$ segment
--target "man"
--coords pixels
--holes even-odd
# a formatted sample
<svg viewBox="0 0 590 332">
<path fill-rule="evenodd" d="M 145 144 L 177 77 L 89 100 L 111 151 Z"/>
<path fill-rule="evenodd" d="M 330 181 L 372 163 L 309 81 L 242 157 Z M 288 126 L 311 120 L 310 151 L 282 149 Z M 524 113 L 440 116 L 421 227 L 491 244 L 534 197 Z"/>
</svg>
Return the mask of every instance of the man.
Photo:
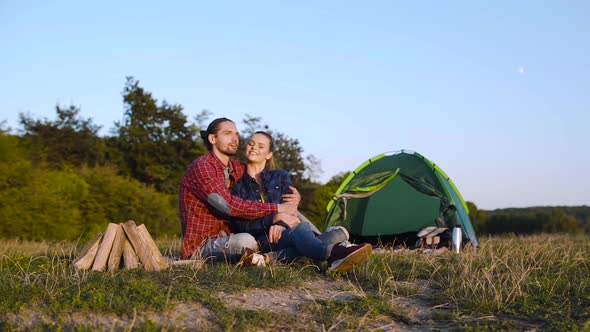
<svg viewBox="0 0 590 332">
<path fill-rule="evenodd" d="M 231 159 L 237 152 L 239 144 L 239 133 L 234 122 L 226 118 L 218 118 L 211 122 L 206 131 L 202 131 L 201 135 L 209 153 L 194 160 L 185 173 L 179 191 L 179 205 L 183 238 L 182 249 L 183 259 L 200 257 L 208 259 L 237 261 L 246 248 L 257 250 L 258 246 L 253 236 L 246 233 L 232 234 L 228 224 L 229 217 L 236 217 L 246 219 L 254 219 L 281 212 L 297 216 L 297 199 L 281 204 L 260 202 L 244 200 L 236 196 L 232 196 L 229 190 L 233 184 L 241 178 L 245 170 L 245 166 Z M 294 223 L 299 221 L 296 217 Z"/>
</svg>

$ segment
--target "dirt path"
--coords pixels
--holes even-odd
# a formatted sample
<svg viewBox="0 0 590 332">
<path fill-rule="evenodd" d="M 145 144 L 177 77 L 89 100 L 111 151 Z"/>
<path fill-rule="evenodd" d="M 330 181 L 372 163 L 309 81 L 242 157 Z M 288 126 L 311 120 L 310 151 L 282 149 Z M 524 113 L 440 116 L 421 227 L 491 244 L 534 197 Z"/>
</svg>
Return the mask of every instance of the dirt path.
<svg viewBox="0 0 590 332">
<path fill-rule="evenodd" d="M 320 279 L 306 282 L 298 289 L 251 289 L 241 293 L 218 292 L 213 296 L 221 300 L 228 309 L 238 308 L 257 311 L 263 310 L 280 314 L 290 315 L 297 318 L 297 323 L 292 328 L 296 330 L 341 330 L 346 317 L 337 320 L 330 326 L 325 326 L 315 320 L 309 312 L 300 312 L 302 305 L 314 303 L 319 300 L 350 301 L 366 296 L 362 290 L 349 281 Z M 215 315 L 207 308 L 198 303 L 181 302 L 173 305 L 161 312 L 146 311 L 138 312 L 131 316 L 89 312 L 81 313 L 61 314 L 58 322 L 44 314 L 40 314 L 29 308 L 21 310 L 18 315 L 8 314 L 5 321 L 24 330 L 41 325 L 51 326 L 56 323 L 72 328 L 82 326 L 102 330 L 129 330 L 130 328 L 152 323 L 172 329 L 215 331 L 221 329 L 215 322 Z M 432 308 L 419 296 L 413 297 L 392 297 L 389 304 L 395 309 L 398 317 L 380 316 L 362 319 L 363 330 L 367 328 L 386 331 L 418 331 L 442 328 L 432 320 Z M 412 286 L 419 287 L 425 294 L 429 291 L 426 284 L 413 284 Z"/>
<path fill-rule="evenodd" d="M 297 309 L 306 302 L 311 303 L 320 300 L 348 301 L 365 296 L 364 292 L 353 284 L 342 280 L 323 280 L 308 281 L 300 289 L 278 290 L 253 289 L 239 294 L 232 294 L 220 292 L 217 297 L 227 299 L 226 305 L 231 308 L 241 308 L 251 310 L 266 310 L 272 312 L 289 314 L 297 317 L 308 324 L 313 321 L 311 317 L 307 317 Z M 437 325 L 432 321 L 432 308 L 427 305 L 426 301 L 418 297 L 396 297 L 391 299 L 392 307 L 400 309 L 399 320 L 393 320 L 389 317 L 378 317 L 371 321 L 364 321 L 365 326 L 384 331 L 418 331 L 431 328 Z M 318 330 L 329 330 L 326 326 L 317 325 Z M 337 326 L 331 326 L 333 330 L 338 330 Z M 419 286 L 427 291 L 424 284 Z"/>
<path fill-rule="evenodd" d="M 304 302 L 318 300 L 331 300 L 344 301 L 363 295 L 357 291 L 343 291 L 343 283 L 324 280 L 307 281 L 300 289 L 286 289 L 288 290 L 276 289 L 269 290 L 263 289 L 252 289 L 239 294 L 230 294 L 222 292 L 218 293 L 218 298 L 222 298 L 227 299 L 227 307 L 240 308 L 252 310 L 259 310 L 263 309 L 271 312 L 284 313 L 294 315 L 298 313 L 297 307 Z"/>
</svg>

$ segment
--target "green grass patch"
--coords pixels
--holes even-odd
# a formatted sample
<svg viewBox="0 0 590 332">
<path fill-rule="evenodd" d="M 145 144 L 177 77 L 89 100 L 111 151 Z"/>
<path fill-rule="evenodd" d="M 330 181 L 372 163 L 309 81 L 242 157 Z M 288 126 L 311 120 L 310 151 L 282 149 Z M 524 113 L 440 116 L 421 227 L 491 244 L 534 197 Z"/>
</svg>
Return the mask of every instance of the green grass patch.
<svg viewBox="0 0 590 332">
<path fill-rule="evenodd" d="M 461 324 L 460 325 L 461 330 L 468 332 L 488 332 L 513 331 L 522 330 L 522 327 L 514 321 L 509 320 L 507 321 L 494 321 L 480 322 Z"/>
<path fill-rule="evenodd" d="M 399 314 L 395 312 L 388 304 L 374 297 L 359 297 L 347 300 L 318 300 L 301 305 L 300 309 L 313 317 L 315 321 L 319 322 L 323 325 L 324 329 L 347 330 L 356 330 L 362 327 L 366 318 L 374 318 L 380 315 L 384 315 L 391 318 L 398 318 Z"/>
</svg>

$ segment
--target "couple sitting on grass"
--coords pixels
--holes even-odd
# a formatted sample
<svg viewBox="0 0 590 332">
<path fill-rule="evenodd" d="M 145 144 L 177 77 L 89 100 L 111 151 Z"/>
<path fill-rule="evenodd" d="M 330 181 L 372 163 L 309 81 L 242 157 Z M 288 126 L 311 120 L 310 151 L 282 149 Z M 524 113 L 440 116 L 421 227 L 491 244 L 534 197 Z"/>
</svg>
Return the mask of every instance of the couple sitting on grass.
<svg viewBox="0 0 590 332">
<path fill-rule="evenodd" d="M 348 233 L 344 227 L 333 228 L 321 233 L 296 210 L 302 197 L 292 185 L 289 174 L 283 170 L 272 170 L 273 139 L 267 132 L 255 132 L 248 142 L 246 149 L 247 166 L 230 158 L 238 152 L 239 134 L 234 122 L 224 117 L 214 120 L 201 135 L 210 153 L 195 159 L 184 175 L 179 191 L 179 204 L 183 239 L 182 250 L 184 259 L 195 258 L 218 261 L 240 262 L 244 265 L 262 266 L 278 262 L 289 263 L 299 258 L 305 257 L 319 261 L 328 261 L 329 270 L 347 271 L 355 265 L 367 261 L 372 251 L 371 244 L 356 245 L 348 242 Z"/>
</svg>

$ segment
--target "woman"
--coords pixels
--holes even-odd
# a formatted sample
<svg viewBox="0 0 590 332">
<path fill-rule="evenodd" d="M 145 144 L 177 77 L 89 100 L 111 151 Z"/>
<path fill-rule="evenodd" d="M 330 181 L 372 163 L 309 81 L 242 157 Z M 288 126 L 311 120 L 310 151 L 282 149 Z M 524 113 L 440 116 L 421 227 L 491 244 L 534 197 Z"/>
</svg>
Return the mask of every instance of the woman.
<svg viewBox="0 0 590 332">
<path fill-rule="evenodd" d="M 342 226 L 319 235 L 313 232 L 312 225 L 308 222 L 301 222 L 300 217 L 280 213 L 255 220 L 242 220 L 234 219 L 232 230 L 237 233 L 247 232 L 253 235 L 260 244 L 262 254 L 248 252 L 244 255 L 243 264 L 248 265 L 264 265 L 276 261 L 291 262 L 297 258 L 303 256 L 317 260 L 326 260 L 330 265 L 329 270 L 345 271 L 369 258 L 372 248 L 370 244 L 355 245 L 348 242 L 348 232 Z M 300 200 L 300 195 L 292 185 L 290 175 L 284 170 L 274 169 L 273 152 L 273 139 L 267 132 L 259 131 L 251 136 L 246 147 L 247 168 L 245 175 L 232 187 L 232 193 L 244 199 L 276 203 L 290 202 L 297 205 Z"/>
</svg>

